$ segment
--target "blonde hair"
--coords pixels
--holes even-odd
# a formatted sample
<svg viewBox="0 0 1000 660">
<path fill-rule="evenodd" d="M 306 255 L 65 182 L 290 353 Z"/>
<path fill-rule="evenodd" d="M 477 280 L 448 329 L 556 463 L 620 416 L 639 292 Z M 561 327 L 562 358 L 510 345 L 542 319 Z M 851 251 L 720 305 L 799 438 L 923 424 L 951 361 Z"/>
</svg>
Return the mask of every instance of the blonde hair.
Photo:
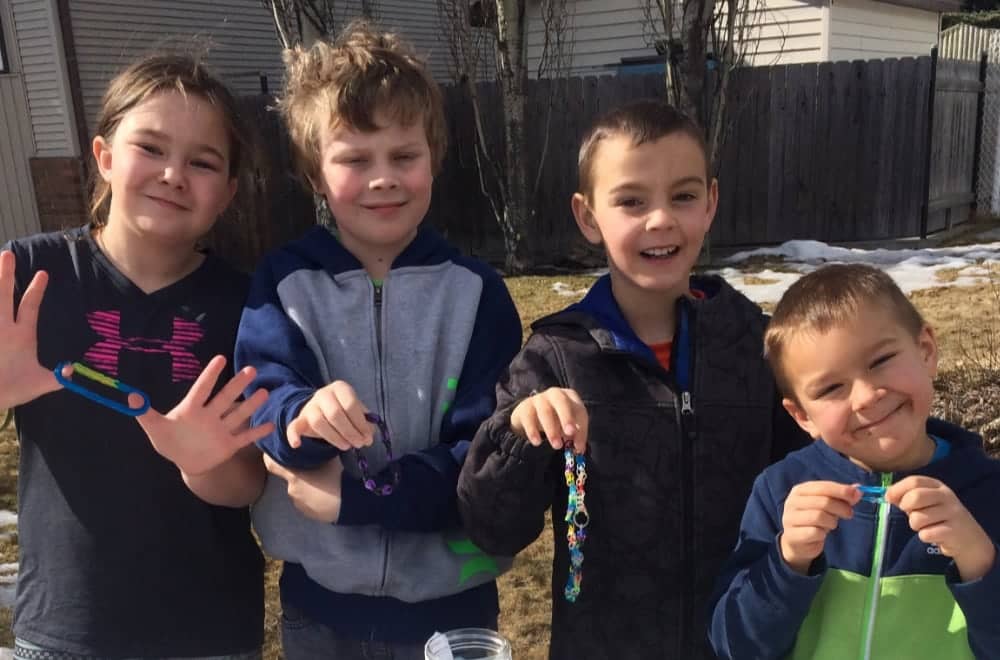
<svg viewBox="0 0 1000 660">
<path fill-rule="evenodd" d="M 785 396 L 794 397 L 788 378 L 782 367 L 783 352 L 792 338 L 804 331 L 823 333 L 832 328 L 849 322 L 857 317 L 863 306 L 877 303 L 888 306 L 898 323 L 914 337 L 918 336 L 926 324 L 921 314 L 890 277 L 880 269 L 865 264 L 834 264 L 819 269 L 802 277 L 787 290 L 776 307 L 766 330 L 764 340 L 764 352 L 778 384 Z"/>
<path fill-rule="evenodd" d="M 200 60 L 188 55 L 171 53 L 158 53 L 146 56 L 130 65 L 111 81 L 103 97 L 95 133 L 110 141 L 125 115 L 133 108 L 155 94 L 163 92 L 176 92 L 200 97 L 218 109 L 228 132 L 229 144 L 229 178 L 239 178 L 252 169 L 252 135 L 250 129 L 244 124 L 237 101 L 226 85 L 210 73 Z M 95 172 L 92 178 L 90 212 L 92 223 L 99 227 L 106 223 L 111 196 L 110 184 Z"/>
<path fill-rule="evenodd" d="M 408 126 L 422 120 L 431 153 L 433 173 L 439 172 L 447 147 L 447 133 L 440 90 L 421 61 L 404 41 L 392 33 L 378 33 L 367 21 L 360 20 L 349 23 L 333 43 L 319 41 L 307 49 L 298 46 L 284 51 L 286 81 L 279 105 L 293 144 L 297 169 L 308 186 L 319 179 L 322 130 L 343 124 L 361 132 L 371 132 L 380 128 L 375 121 L 377 112 L 387 113 L 390 119 Z"/>
</svg>

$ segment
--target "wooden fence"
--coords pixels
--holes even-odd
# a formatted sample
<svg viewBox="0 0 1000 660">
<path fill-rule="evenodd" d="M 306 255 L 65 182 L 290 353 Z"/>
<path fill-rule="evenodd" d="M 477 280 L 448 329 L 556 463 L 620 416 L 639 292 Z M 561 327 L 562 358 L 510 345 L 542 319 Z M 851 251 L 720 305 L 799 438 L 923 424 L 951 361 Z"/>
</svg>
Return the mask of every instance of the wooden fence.
<svg viewBox="0 0 1000 660">
<path fill-rule="evenodd" d="M 983 88 L 980 63 L 939 60 L 929 57 L 748 68 L 738 71 L 733 80 L 733 122 L 720 160 L 720 207 L 711 234 L 715 245 L 752 245 L 806 238 L 830 242 L 871 241 L 924 235 L 965 221 L 974 198 L 974 165 Z M 657 74 L 574 78 L 529 82 L 529 152 L 525 158 L 533 181 L 543 149 L 546 154 L 529 234 L 533 249 L 549 263 L 571 261 L 586 251 L 570 213 L 569 199 L 575 189 L 577 146 L 583 130 L 599 114 L 628 100 L 662 95 L 663 79 Z M 444 88 L 451 141 L 444 169 L 436 179 L 430 221 L 467 253 L 502 262 L 502 240 L 477 170 L 473 119 L 468 98 L 460 89 Z M 239 235 L 248 255 L 295 235 L 312 223 L 311 200 L 293 181 L 286 137 L 273 115 L 264 110 L 267 100 L 260 97 L 248 100 L 262 128 L 269 162 L 267 219 L 249 220 Z M 491 84 L 480 84 L 479 93 L 488 143 L 500 154 L 502 121 L 499 91 Z M 545 137 L 546 100 L 553 85 L 557 86 L 557 102 Z M 262 235 L 254 239 L 243 236 L 255 222 Z"/>
</svg>

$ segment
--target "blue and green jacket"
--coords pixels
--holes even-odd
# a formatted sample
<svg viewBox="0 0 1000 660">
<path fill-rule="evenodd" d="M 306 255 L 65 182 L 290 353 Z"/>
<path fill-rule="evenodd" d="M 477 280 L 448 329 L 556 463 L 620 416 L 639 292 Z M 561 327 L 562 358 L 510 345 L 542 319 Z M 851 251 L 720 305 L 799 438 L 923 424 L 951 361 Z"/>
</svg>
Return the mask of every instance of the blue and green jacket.
<svg viewBox="0 0 1000 660">
<path fill-rule="evenodd" d="M 357 259 L 325 228 L 317 227 L 298 240 L 268 255 L 256 271 L 236 341 L 236 366 L 256 366 L 258 375 L 253 387 L 266 387 L 270 397 L 254 416 L 254 423 L 274 422 L 276 430 L 258 443 L 261 449 L 282 465 L 302 471 L 317 467 L 340 455 L 344 463 L 339 524 L 326 524 L 305 518 L 291 503 L 283 480 L 270 475 L 263 494 L 253 508 L 253 523 L 268 554 L 286 561 L 281 583 L 282 601 L 347 637 L 391 641 L 424 641 L 436 630 L 490 623 L 498 612 L 495 578 L 502 564 L 478 552 L 462 531 L 457 512 L 456 487 L 459 471 L 477 428 L 495 409 L 495 383 L 521 344 L 521 326 L 514 304 L 500 276 L 490 266 L 463 256 L 432 229 L 424 227 L 394 261 L 382 282 L 373 282 Z M 390 470 L 398 470 L 401 480 L 389 496 L 377 496 L 364 489 L 355 452 L 343 454 L 321 439 L 307 439 L 297 450 L 289 447 L 284 431 L 315 391 L 338 379 L 349 383 L 365 406 L 385 419 L 391 436 L 394 467 L 381 441 L 362 450 L 372 473 L 379 482 L 389 481 Z"/>
<path fill-rule="evenodd" d="M 814 561 L 807 576 L 796 573 L 782 559 L 778 543 L 784 501 L 795 484 L 817 480 L 887 486 L 915 473 L 932 477 L 948 485 L 994 541 L 1000 540 L 1000 463 L 985 456 L 979 436 L 942 421 L 930 419 L 927 432 L 948 444 L 948 454 L 913 472 L 885 474 L 867 472 L 821 441 L 791 454 L 762 473 L 756 481 L 742 520 L 739 542 L 724 571 L 714 597 L 710 626 L 710 640 L 720 658 L 807 658 L 813 660 L 864 658 L 895 658 L 941 660 L 1000 658 L 1000 621 L 994 601 L 1000 590 L 1000 561 L 981 579 L 963 583 L 952 560 L 935 545 L 924 543 L 910 527 L 906 514 L 887 503 L 859 502 L 851 519 L 843 520 L 827 537 L 824 553 Z"/>
</svg>

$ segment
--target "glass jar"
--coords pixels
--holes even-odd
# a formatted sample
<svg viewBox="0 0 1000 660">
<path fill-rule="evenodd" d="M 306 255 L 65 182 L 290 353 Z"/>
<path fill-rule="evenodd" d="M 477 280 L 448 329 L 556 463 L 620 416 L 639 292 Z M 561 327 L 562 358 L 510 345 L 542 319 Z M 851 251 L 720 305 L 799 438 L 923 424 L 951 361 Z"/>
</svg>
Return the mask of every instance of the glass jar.
<svg viewBox="0 0 1000 660">
<path fill-rule="evenodd" d="M 509 642 L 495 631 L 481 628 L 463 628 L 436 634 L 429 639 L 425 646 L 425 660 L 512 660 L 511 647 Z"/>
</svg>

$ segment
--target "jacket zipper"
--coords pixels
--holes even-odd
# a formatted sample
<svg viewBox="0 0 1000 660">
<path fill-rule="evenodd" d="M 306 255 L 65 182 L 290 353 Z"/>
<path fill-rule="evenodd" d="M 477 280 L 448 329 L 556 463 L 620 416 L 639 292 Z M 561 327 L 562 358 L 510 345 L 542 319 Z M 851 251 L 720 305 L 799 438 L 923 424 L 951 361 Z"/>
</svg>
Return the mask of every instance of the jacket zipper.
<svg viewBox="0 0 1000 660">
<path fill-rule="evenodd" d="M 382 358 L 382 327 L 383 281 L 377 280 L 372 280 L 373 289 L 374 323 L 377 352 L 376 363 L 376 371 L 378 383 L 378 390 L 380 414 L 388 425 L 388 419 L 386 411 Z M 383 542 L 383 563 L 381 581 L 379 590 L 380 594 L 384 591 L 387 579 L 389 547 L 389 540 L 386 532 L 383 528 L 382 532 Z"/>
<path fill-rule="evenodd" d="M 687 352 L 686 360 L 675 360 L 675 381 L 680 392 L 680 408 L 675 407 L 678 426 L 681 432 L 682 495 L 682 535 L 689 541 L 681 544 L 683 574 L 682 603 L 682 621 L 680 637 L 680 651 L 682 656 L 686 655 L 691 645 L 691 632 L 694 627 L 693 615 L 694 609 L 693 605 L 695 586 L 694 553 L 689 544 L 694 537 L 693 453 L 696 436 L 696 420 L 691 391 L 693 387 L 694 343 L 691 339 L 689 330 L 692 312 L 683 301 L 678 306 L 680 318 L 678 334 L 678 350 Z"/>
<path fill-rule="evenodd" d="M 870 585 L 864 609 L 864 613 L 861 656 L 862 660 L 870 660 L 873 642 L 875 621 L 877 614 L 880 591 L 880 584 L 889 515 L 889 504 L 883 500 L 878 505 L 875 541 L 873 550 L 872 565 L 870 572 Z M 881 478 L 881 486 L 887 488 L 892 484 L 892 473 L 882 473 Z"/>
</svg>

